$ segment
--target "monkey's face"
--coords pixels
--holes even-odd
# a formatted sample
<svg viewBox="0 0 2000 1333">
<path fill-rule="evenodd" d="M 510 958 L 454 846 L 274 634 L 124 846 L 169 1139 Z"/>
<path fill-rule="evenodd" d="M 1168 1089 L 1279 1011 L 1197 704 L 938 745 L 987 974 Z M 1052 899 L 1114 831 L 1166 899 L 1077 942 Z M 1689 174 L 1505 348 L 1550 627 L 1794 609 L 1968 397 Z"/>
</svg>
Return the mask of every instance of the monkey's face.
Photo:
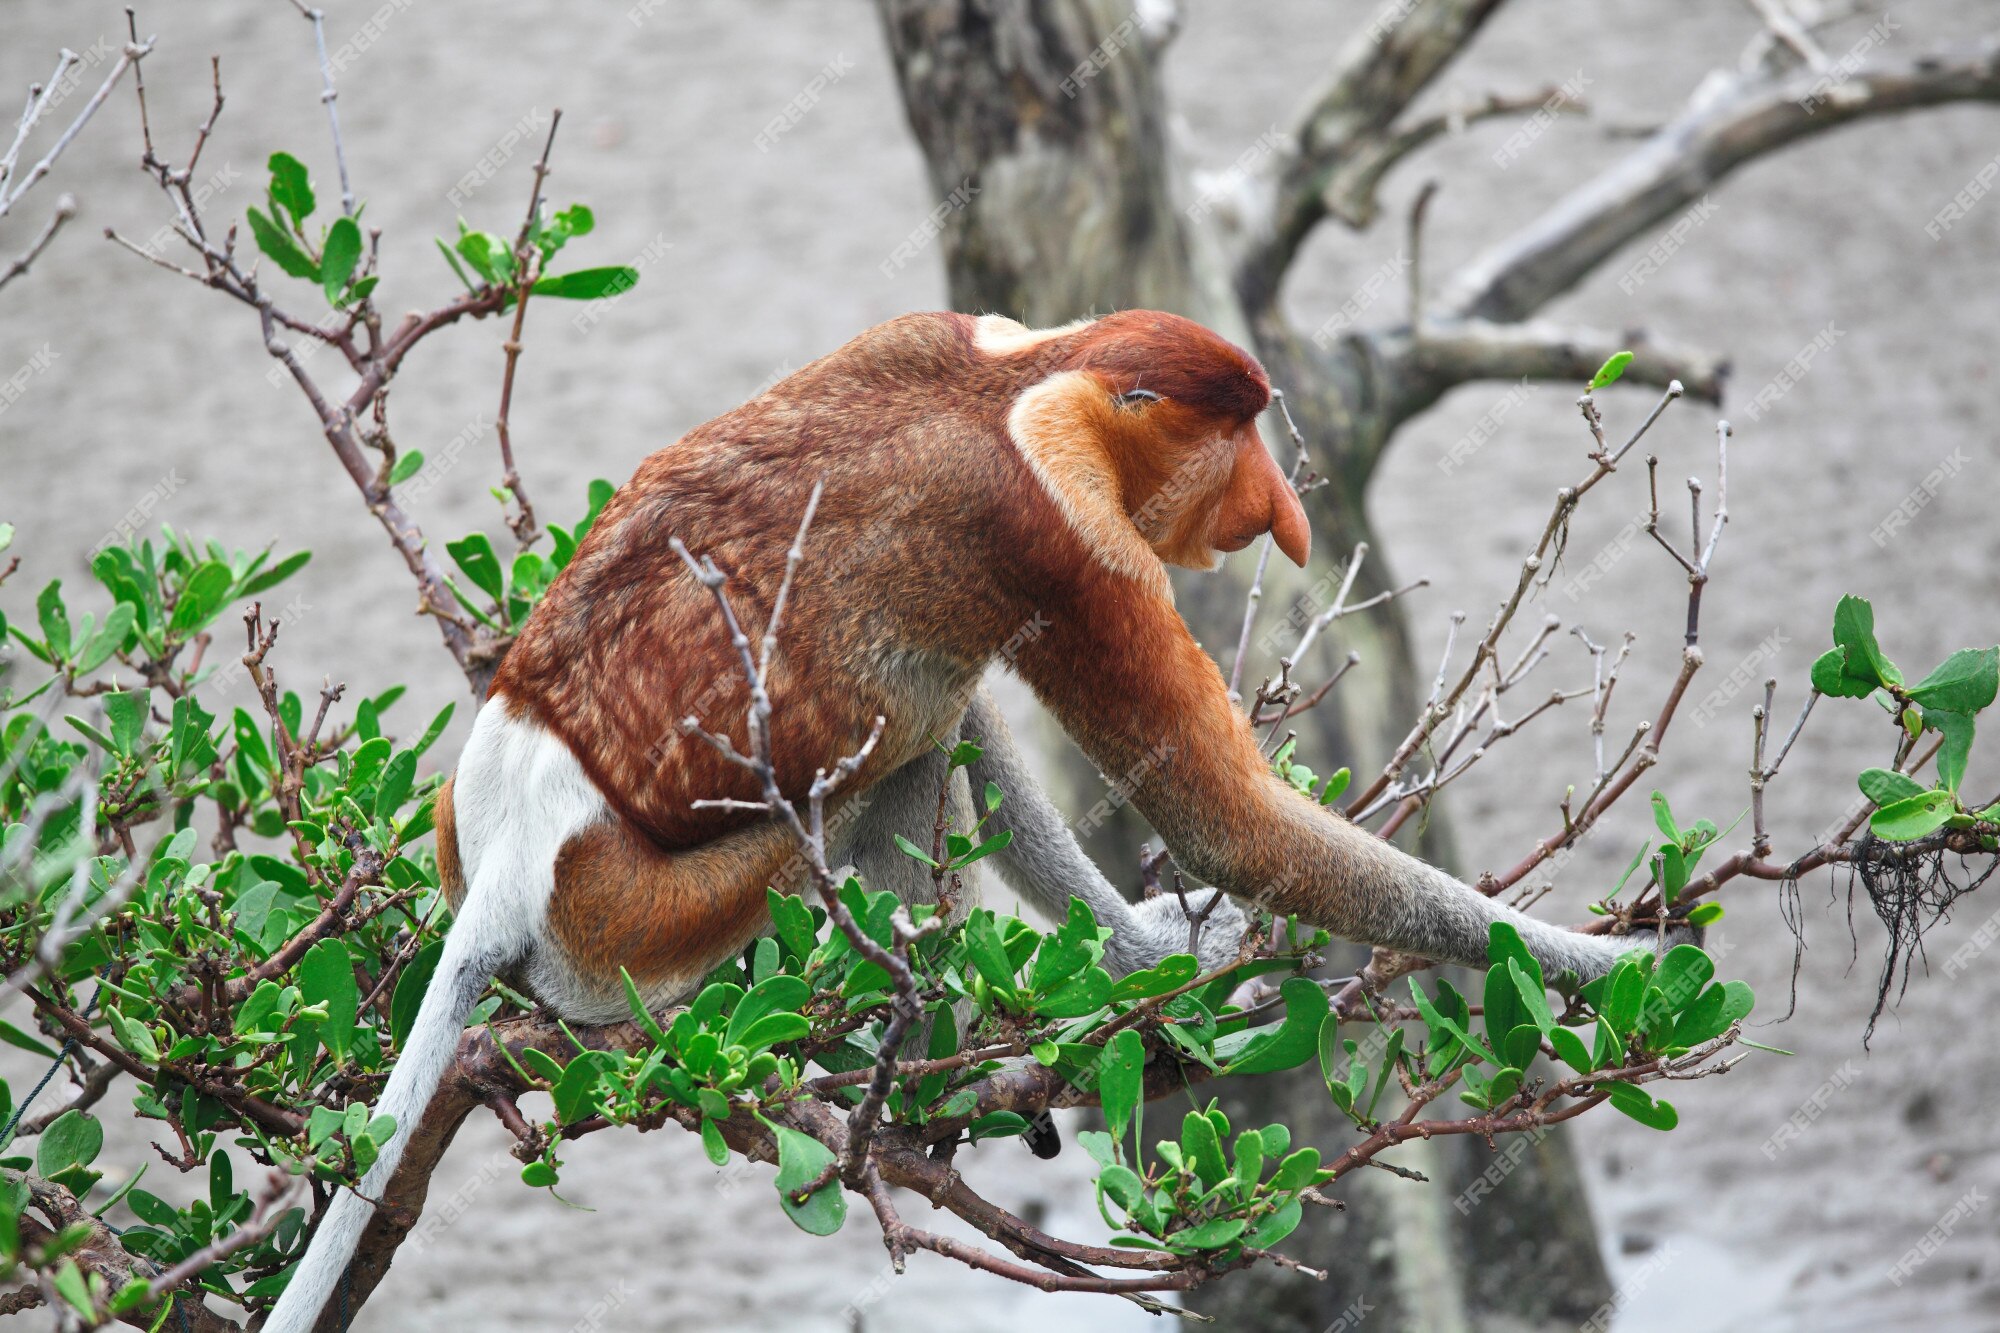
<svg viewBox="0 0 2000 1333">
<path fill-rule="evenodd" d="M 1107 558 L 1123 544 L 1109 529 L 1128 519 L 1154 557 L 1168 564 L 1205 569 L 1269 532 L 1288 558 L 1303 566 L 1310 551 L 1310 532 L 1297 496 L 1265 447 L 1255 423 L 1270 401 L 1269 379 L 1254 357 L 1197 323 L 1172 314 L 1144 310 L 1123 312 L 1040 334 L 993 315 L 978 321 L 981 351 L 1031 367 L 1035 380 L 1018 391 L 1009 413 L 1009 430 L 1066 510 Z M 1099 511 L 1086 495 L 1100 495 L 1110 503 Z"/>
<path fill-rule="evenodd" d="M 1123 495 L 1136 527 L 1163 562 L 1188 568 L 1211 569 L 1222 554 L 1241 550 L 1268 532 L 1292 562 L 1303 567 L 1310 552 L 1310 530 L 1298 497 L 1265 446 L 1254 419 L 1231 421 L 1148 392 L 1112 391 L 1113 408 L 1106 427 L 1107 443 L 1125 483 Z"/>
<path fill-rule="evenodd" d="M 1157 557 L 1171 565 L 1212 568 L 1220 554 L 1240 550 L 1268 531 L 1289 559 L 1303 566 L 1309 554 L 1310 534 L 1302 506 L 1258 434 L 1256 419 L 1270 403 L 1269 378 L 1253 356 L 1205 327 L 1181 317 L 1156 311 L 1125 311 L 1097 320 L 1078 335 L 1079 362 L 1097 382 L 1105 406 L 1099 422 L 1108 453 L 1120 476 L 1126 509 Z"/>
</svg>

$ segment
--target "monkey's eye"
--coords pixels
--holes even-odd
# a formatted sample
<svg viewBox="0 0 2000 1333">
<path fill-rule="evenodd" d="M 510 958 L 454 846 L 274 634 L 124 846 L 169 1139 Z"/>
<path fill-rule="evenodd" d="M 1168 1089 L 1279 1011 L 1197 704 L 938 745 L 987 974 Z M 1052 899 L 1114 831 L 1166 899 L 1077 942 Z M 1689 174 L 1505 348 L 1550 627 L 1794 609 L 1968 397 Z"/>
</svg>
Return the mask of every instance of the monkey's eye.
<svg viewBox="0 0 2000 1333">
<path fill-rule="evenodd" d="M 1119 407 L 1132 407 L 1146 403 L 1159 401 L 1161 397 L 1158 393 L 1142 388 L 1134 388 L 1117 395 L 1114 400 Z"/>
</svg>

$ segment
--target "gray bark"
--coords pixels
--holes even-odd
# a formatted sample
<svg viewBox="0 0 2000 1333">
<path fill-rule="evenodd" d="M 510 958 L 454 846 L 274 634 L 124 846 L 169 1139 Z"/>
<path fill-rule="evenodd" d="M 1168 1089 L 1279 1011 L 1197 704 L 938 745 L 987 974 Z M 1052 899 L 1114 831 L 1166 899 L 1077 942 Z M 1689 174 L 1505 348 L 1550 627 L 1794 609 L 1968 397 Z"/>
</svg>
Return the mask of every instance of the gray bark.
<svg viewBox="0 0 2000 1333">
<path fill-rule="evenodd" d="M 1422 0 L 1346 44 L 1290 137 L 1234 201 L 1192 209 L 1166 140 L 1156 57 L 1170 35 L 1141 21 L 1171 7 L 1118 0 L 878 0 L 909 118 L 940 198 L 954 202 L 942 235 L 954 307 L 1004 313 L 1037 327 L 1123 307 L 1158 307 L 1194 317 L 1252 348 L 1287 395 L 1325 485 L 1305 499 L 1316 535 L 1312 579 L 1332 573 L 1360 540 L 1372 549 L 1355 588 L 1356 601 L 1394 586 L 1392 561 L 1368 528 L 1365 486 L 1395 430 L 1459 384 L 1489 378 L 1583 381 L 1615 350 L 1634 350 L 1626 380 L 1661 387 L 1678 378 L 1694 398 L 1719 401 L 1727 365 L 1716 356 L 1634 334 L 1559 327 L 1533 318 L 1552 300 L 1746 163 L 1808 136 L 1874 116 L 1964 101 L 2000 101 L 2000 46 L 1848 71 L 1831 87 L 1769 33 L 1732 69 L 1715 72 L 1656 134 L 1437 288 L 1444 297 L 1400 324 L 1307 339 L 1279 313 L 1278 291 L 1301 245 L 1326 218 L 1359 230 L 1378 217 L 1377 187 L 1399 162 L 1440 136 L 1452 117 L 1408 115 L 1411 104 L 1478 33 L 1504 0 Z M 1609 1288 L 1567 1139 L 1545 1137 L 1507 1175 L 1500 1206 L 1454 1206 L 1494 1159 L 1482 1142 L 1425 1145 L 1428 1187 L 1372 1171 L 1347 1190 L 1344 1214 L 1317 1213 L 1286 1248 L 1332 1275 L 1328 1284 L 1267 1272 L 1197 1290 L 1190 1304 L 1259 1329 L 1325 1330 L 1359 1298 L 1393 1316 L 1371 1326 L 1425 1329 L 1573 1327 L 1597 1310 Z M 1295 720 L 1306 762 L 1367 772 L 1389 754 L 1415 715 L 1417 670 L 1399 610 L 1341 621 L 1341 641 L 1364 659 L 1319 710 Z M 1307 1142 L 1338 1143 L 1346 1128 L 1312 1079 L 1249 1081 L 1226 1096 L 1232 1118 L 1288 1121 Z M 1188 620 L 1229 667 L 1251 572 L 1244 560 L 1222 573 L 1179 583 Z M 1117 876 L 1147 832 L 1132 815 L 1093 835 L 1090 851 Z M 1072 753 L 1055 790 L 1077 809 L 1101 796 L 1102 780 Z M 1547 97 L 1489 98 L 1460 114 L 1472 119 L 1534 110 Z M 1433 815 L 1420 850 L 1448 863 L 1448 834 Z M 1275 663 L 1252 660 L 1243 676 L 1246 693 Z M 1322 677 L 1308 664 L 1297 673 L 1309 688 Z"/>
<path fill-rule="evenodd" d="M 1313 577 L 1333 572 L 1358 540 L 1374 547 L 1356 586 L 1357 600 L 1389 586 L 1393 571 L 1366 523 L 1364 487 L 1389 432 L 1424 389 L 1387 377 L 1372 345 L 1355 338 L 1322 352 L 1295 334 L 1268 306 L 1253 312 L 1238 299 L 1217 245 L 1191 233 L 1172 190 L 1157 77 L 1145 34 L 1119 31 L 1130 11 L 1100 0 L 1048 0 L 1034 4 L 884 0 L 882 7 L 909 116 L 940 198 L 964 200 L 943 233 L 951 299 L 958 310 L 1000 312 L 1039 327 L 1106 310 L 1140 306 L 1184 312 L 1251 345 L 1289 397 L 1318 469 L 1333 482 L 1306 497 L 1316 536 Z M 1398 1314 L 1379 1326 L 1447 1330 L 1503 1314 L 1536 1328 L 1554 1308 L 1572 1325 L 1610 1291 L 1572 1160 L 1558 1135 L 1516 1170 L 1506 1205 L 1457 1217 L 1450 1202 L 1485 1166 L 1486 1151 L 1439 1150 L 1428 1187 L 1374 1172 L 1344 1192 L 1346 1212 L 1314 1210 L 1286 1250 L 1331 1274 L 1326 1283 L 1272 1270 L 1238 1277 L 1192 1293 L 1188 1303 L 1234 1326 L 1319 1333 L 1359 1295 Z M 1384 760 L 1415 713 L 1414 672 L 1404 623 L 1394 614 L 1343 620 L 1341 640 L 1364 659 L 1320 709 L 1295 720 L 1316 767 Z M 1312 1078 L 1254 1080 L 1223 1092 L 1232 1120 L 1291 1123 L 1302 1142 L 1341 1143 L 1348 1127 Z M 1241 560 L 1227 573 L 1183 580 L 1177 591 L 1192 625 L 1211 647 L 1232 652 L 1249 576 Z M 1091 837 L 1092 854 L 1118 879 L 1148 830 L 1129 812 Z M 1101 779 L 1066 745 L 1069 761 L 1053 785 L 1077 809 L 1102 792 Z M 1074 77 L 1103 43 L 1130 40 L 1089 77 Z M 1449 855 L 1443 824 L 1430 820 L 1425 851 L 1437 858 Z M 1276 664 L 1264 659 L 1245 671 L 1246 690 Z M 1506 1279 L 1531 1270 L 1533 1283 Z"/>
</svg>

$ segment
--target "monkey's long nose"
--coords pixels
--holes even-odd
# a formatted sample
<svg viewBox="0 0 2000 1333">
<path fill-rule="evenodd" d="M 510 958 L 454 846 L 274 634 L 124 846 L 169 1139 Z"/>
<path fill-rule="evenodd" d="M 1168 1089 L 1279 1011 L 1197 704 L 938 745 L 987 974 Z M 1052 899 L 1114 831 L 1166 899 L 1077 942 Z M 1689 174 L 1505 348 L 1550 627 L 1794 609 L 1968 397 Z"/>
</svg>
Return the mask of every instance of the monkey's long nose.
<svg viewBox="0 0 2000 1333">
<path fill-rule="evenodd" d="M 1310 530 L 1303 508 L 1285 475 L 1281 472 L 1253 427 L 1241 435 L 1228 489 L 1217 518 L 1215 544 L 1220 551 L 1238 551 L 1267 531 L 1287 557 L 1303 568 L 1310 554 Z"/>
<path fill-rule="evenodd" d="M 1309 524 L 1299 498 L 1287 479 L 1278 473 L 1272 509 L 1271 532 L 1279 548 L 1296 566 L 1305 567 L 1310 554 L 1311 536 Z"/>
</svg>

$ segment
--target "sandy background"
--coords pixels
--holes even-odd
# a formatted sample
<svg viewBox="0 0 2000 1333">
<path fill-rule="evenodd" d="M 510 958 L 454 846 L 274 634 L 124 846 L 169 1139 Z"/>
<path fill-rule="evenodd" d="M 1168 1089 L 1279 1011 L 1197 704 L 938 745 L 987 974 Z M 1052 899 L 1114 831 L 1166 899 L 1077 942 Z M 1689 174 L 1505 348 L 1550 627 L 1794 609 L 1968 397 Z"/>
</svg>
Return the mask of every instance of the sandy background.
<svg viewBox="0 0 2000 1333">
<path fill-rule="evenodd" d="M 431 243 L 460 211 L 477 226 L 511 228 L 526 190 L 527 151 L 457 204 L 446 197 L 515 126 L 566 108 L 553 195 L 590 202 L 601 221 L 578 263 L 646 261 L 644 281 L 591 329 L 576 330 L 547 306 L 534 317 L 514 414 L 517 447 L 544 515 L 574 517 L 590 477 L 624 478 L 641 456 L 873 322 L 943 300 L 934 254 L 888 276 L 879 267 L 931 208 L 869 5 L 678 0 L 642 8 L 396 0 L 330 4 L 329 41 L 349 50 L 339 98 L 356 186 L 384 236 L 388 309 L 438 302 L 453 286 Z M 1704 693 L 1748 659 L 1747 678 L 1779 674 L 1788 718 L 1841 591 L 1874 595 L 1889 651 L 1917 672 L 2000 625 L 1992 358 L 2000 205 L 1989 204 L 1935 243 L 1923 225 L 2000 147 L 2000 111 L 1966 107 L 1843 132 L 1728 181 L 1680 254 L 1630 296 L 1616 283 L 1631 254 L 1550 313 L 1709 342 L 1737 358 L 1729 529 L 1706 600 Z M 1664 1137 L 1603 1113 L 1577 1127 L 1628 1329 L 2000 1328 L 2000 1236 L 1993 1222 L 2000 1073 L 1988 1017 L 2000 992 L 2000 954 L 1945 977 L 1939 965 L 1992 915 L 1983 894 L 1931 938 L 1933 964 L 1862 1051 L 1881 933 L 1862 905 L 1858 963 L 1824 876 L 1805 886 L 1809 945 L 1795 1020 L 1757 1035 L 1794 1052 L 1679 1091 L 1684 1128 Z M 310 546 L 316 560 L 293 585 L 279 667 L 292 684 L 409 681 L 408 727 L 463 689 L 294 390 L 272 379 L 247 312 L 111 248 L 100 228 L 151 237 L 168 216 L 141 176 L 128 88 L 61 165 L 85 212 L 30 278 L 0 295 L 0 379 L 48 348 L 49 364 L 0 415 L 0 508 L 30 565 L 0 599 L 15 614 L 48 577 L 85 578 L 84 554 L 125 509 L 155 494 L 158 518 L 236 545 Z M 433 1216 L 357 1329 L 844 1329 L 852 1309 L 869 1330 L 1138 1327 L 1140 1312 L 1111 1298 L 1046 1297 L 922 1258 L 893 1283 L 868 1225 L 816 1242 L 782 1222 L 761 1167 L 724 1177 L 686 1136 L 594 1136 L 571 1151 L 565 1184 L 580 1213 L 516 1186 L 497 1124 L 475 1120 L 435 1185 Z M 1439 462 L 1507 388 L 1472 385 L 1404 432 L 1378 476 L 1372 504 L 1395 568 L 1435 584 L 1412 608 L 1431 661 L 1453 608 L 1482 620 L 1541 523 L 1554 488 L 1582 474 L 1582 434 L 1561 388 L 1527 394 L 1500 437 L 1448 475 Z M 155 130 L 177 155 L 208 106 L 207 56 L 220 52 L 230 104 L 204 163 L 217 217 L 257 202 L 267 153 L 284 147 L 309 161 L 324 199 L 334 189 L 306 27 L 280 2 L 148 6 Z M 1432 100 L 1584 79 L 1603 125 L 1652 124 L 1753 31 L 1746 6 L 1521 0 Z M 1166 74 L 1189 160 L 1220 168 L 1291 112 L 1342 38 L 1373 13 L 1362 3 L 1196 1 Z M 396 396 L 400 443 L 428 451 L 441 482 L 412 506 L 437 540 L 497 522 L 488 497 L 501 330 L 488 323 L 435 339 L 411 361 Z M 1619 149 L 1598 127 L 1564 121 L 1502 172 L 1499 125 L 1445 145 L 1391 184 L 1392 207 L 1438 174 L 1426 268 L 1441 275 Z M 1451 798 L 1470 867 L 1509 864 L 1550 825 L 1563 786 L 1588 777 L 1588 739 L 1577 716 L 1551 718 Z M 1613 726 L 1651 713 L 1673 668 L 1684 588 L 1665 555 L 1634 544 L 1581 607 L 1553 589 L 1549 608 L 1604 637 L 1640 631 Z M 1819 715 L 1770 797 L 1782 854 L 1828 823 L 1883 740 L 1866 711 L 1852 704 Z M 1683 815 L 1731 820 L 1746 802 L 1747 692 L 1697 726 L 1686 709 L 1659 780 Z M 44 77 L 57 47 L 119 41 L 123 17 L 104 0 L 0 0 L 0 89 Z M 1716 934 L 1771 1016 L 1782 1011 L 1793 950 L 1772 891 L 1744 886 Z M 1288 300 L 1313 328 L 1394 250 L 1401 223 L 1360 241 L 1326 228 L 1296 269 Z M 1087 1232 L 1082 1153 L 1040 1170 L 1002 1146 L 975 1167 L 1009 1197 Z M 1592 839 L 1547 910 L 1565 920 L 1614 879 L 1645 825 L 1636 807 Z M 1888 56 L 1970 41 L 1992 10 L 1972 0 L 1899 7 Z M 1643 508 L 1643 470 L 1633 468 L 1579 521 L 1569 557 L 1581 569 Z M 1711 413 L 1674 411 L 1654 435 L 1669 478 L 1712 470 Z M 1754 424 L 1740 405 L 1829 324 L 1839 331 L 1808 377 Z M 1969 1189 L 1986 1202 L 1899 1288 L 1887 1271 Z M 1886 545 L 1870 532 L 1948 459 L 1958 474 Z M 758 133 L 829 64 L 836 74 L 800 122 L 762 150 Z M 1832 1079 L 1809 1129 L 1767 1155 L 1769 1137 Z M 48 190 L 0 235 L 11 254 L 56 197 Z M 1637 391 L 1609 395 L 1613 423 L 1634 422 L 1647 403 Z M 1828 44 L 1838 56 L 1868 27 L 1864 19 Z M 1999 770 L 1988 756 L 1969 785 L 1983 793 Z"/>
</svg>

